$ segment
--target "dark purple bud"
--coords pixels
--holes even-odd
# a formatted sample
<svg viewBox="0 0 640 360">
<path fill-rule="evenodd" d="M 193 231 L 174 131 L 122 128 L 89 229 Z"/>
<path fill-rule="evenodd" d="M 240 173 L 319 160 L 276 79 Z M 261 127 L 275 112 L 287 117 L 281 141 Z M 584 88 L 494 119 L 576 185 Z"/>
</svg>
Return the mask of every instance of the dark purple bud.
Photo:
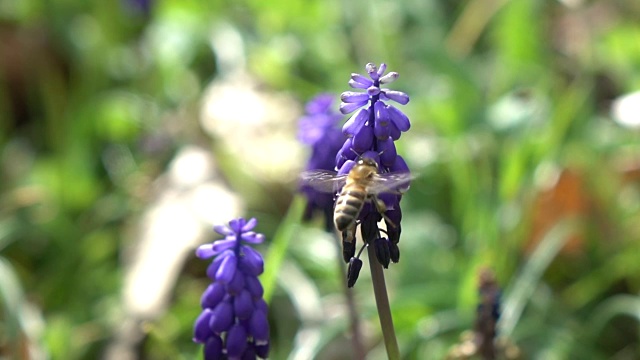
<svg viewBox="0 0 640 360">
<path fill-rule="evenodd" d="M 236 271 L 232 279 L 226 286 L 227 293 L 231 295 L 236 295 L 240 293 L 244 288 L 245 283 L 244 282 L 245 275 L 241 272 L 243 271 Z"/>
<path fill-rule="evenodd" d="M 194 327 L 194 334 L 193 341 L 200 343 L 206 343 L 209 338 L 213 336 L 213 332 L 209 324 L 211 319 L 212 313 L 211 309 L 204 309 L 198 317 L 195 322 Z"/>
<path fill-rule="evenodd" d="M 253 301 L 252 296 L 249 291 L 245 289 L 241 291 L 238 295 L 234 297 L 233 302 L 234 311 L 237 318 L 241 319 L 245 319 L 250 317 L 253 311 Z"/>
<path fill-rule="evenodd" d="M 389 137 L 385 140 L 377 140 L 377 147 L 380 152 L 380 158 L 381 164 L 385 167 L 391 167 L 396 162 L 397 153 L 395 145 L 392 139 Z"/>
<path fill-rule="evenodd" d="M 243 245 L 241 248 L 245 256 L 241 258 L 240 263 L 242 270 L 246 273 L 255 276 L 262 274 L 264 270 L 264 261 L 261 254 L 252 248 L 248 246 Z"/>
<path fill-rule="evenodd" d="M 391 72 L 386 75 L 382 76 L 379 80 L 380 84 L 388 84 L 394 82 L 399 76 L 400 75 L 396 72 Z"/>
<path fill-rule="evenodd" d="M 223 359 L 223 342 L 219 335 L 214 335 L 209 338 L 204 346 L 204 359 L 208 360 L 211 359 Z"/>
<path fill-rule="evenodd" d="M 398 109 L 391 105 L 388 105 L 387 109 L 389 113 L 390 118 L 400 131 L 404 132 L 410 129 L 410 122 L 407 116 L 402 112 Z"/>
<path fill-rule="evenodd" d="M 389 267 L 388 266 L 390 261 L 390 256 L 389 243 L 386 238 L 378 238 L 374 240 L 374 248 L 377 260 L 385 269 Z"/>
<path fill-rule="evenodd" d="M 209 324 L 212 331 L 216 333 L 221 333 L 228 330 L 233 323 L 234 314 L 232 304 L 227 301 L 223 301 L 216 306 L 213 310 L 211 315 Z"/>
<path fill-rule="evenodd" d="M 256 298 L 260 298 L 264 295 L 264 291 L 263 287 L 257 277 L 249 275 L 245 275 L 245 288 L 249 291 L 252 296 Z"/>
<path fill-rule="evenodd" d="M 245 328 L 240 324 L 234 324 L 229 330 L 227 334 L 226 341 L 226 346 L 227 354 L 229 358 L 239 358 L 244 352 L 247 347 L 247 332 Z"/>
<path fill-rule="evenodd" d="M 347 91 L 342 93 L 340 97 L 342 102 L 347 103 L 360 103 L 365 102 L 369 100 L 369 96 L 367 93 L 355 92 L 351 91 Z"/>
<path fill-rule="evenodd" d="M 342 232 L 342 238 L 343 236 L 342 245 L 342 254 L 344 260 L 347 264 L 354 255 L 355 257 L 356 243 L 353 235 L 349 235 L 348 232 L 353 233 L 353 230 L 348 229 Z M 346 240 L 349 236 L 352 240 Z"/>
<path fill-rule="evenodd" d="M 342 131 L 347 137 L 352 137 L 360 131 L 365 124 L 369 116 L 369 109 L 361 109 L 350 117 L 344 125 Z"/>
<path fill-rule="evenodd" d="M 380 219 L 380 214 L 374 211 L 372 211 L 365 215 L 365 216 L 362 220 L 360 225 L 361 229 L 361 234 L 364 241 L 369 244 L 373 242 L 378 236 L 378 228 L 377 224 Z"/>
<path fill-rule="evenodd" d="M 397 244 L 397 243 L 390 242 L 389 245 L 390 256 L 390 260 L 395 263 L 397 263 L 399 262 L 400 254 L 399 248 Z"/>
<path fill-rule="evenodd" d="M 360 153 L 365 151 L 371 148 L 373 144 L 374 133 L 373 132 L 373 126 L 369 126 L 365 125 L 359 132 L 354 135 L 353 140 L 353 147 L 356 152 Z"/>
<path fill-rule="evenodd" d="M 355 73 L 351 73 L 351 80 L 353 80 L 353 82 L 358 84 L 357 88 L 361 88 L 365 89 L 374 84 L 371 80 L 360 74 Z"/>
<path fill-rule="evenodd" d="M 207 287 L 201 298 L 201 304 L 202 308 L 209 308 L 214 309 L 222 300 L 225 294 L 225 286 L 218 282 L 214 282 Z"/>
<path fill-rule="evenodd" d="M 386 98 L 397 102 L 403 105 L 407 104 L 410 100 L 408 95 L 405 93 L 400 91 L 396 91 L 388 89 L 382 89 L 382 93 Z"/>
<path fill-rule="evenodd" d="M 365 67 L 366 70 L 372 80 L 378 80 L 379 76 L 377 72 L 377 68 L 375 64 L 371 63 L 367 63 Z"/>
<path fill-rule="evenodd" d="M 352 112 L 357 109 L 367 104 L 368 100 L 367 101 L 355 103 L 341 103 L 340 108 L 340 112 L 345 115 Z"/>
<path fill-rule="evenodd" d="M 215 274 L 215 280 L 226 284 L 230 282 L 233 278 L 236 272 L 237 266 L 237 258 L 235 254 L 231 252 L 223 258 L 219 268 Z"/>
<path fill-rule="evenodd" d="M 249 333 L 252 335 L 256 343 L 257 344 L 264 343 L 269 340 L 269 326 L 266 313 L 263 310 L 256 308 L 251 316 Z"/>
<path fill-rule="evenodd" d="M 336 160 L 337 168 L 339 168 L 348 160 L 354 160 L 357 155 L 352 149 L 353 138 L 348 138 L 344 143 L 341 148 L 338 152 L 336 156 Z"/>
<path fill-rule="evenodd" d="M 246 348 L 241 358 L 241 360 L 255 360 L 256 358 L 256 354 L 255 345 L 252 343 L 248 343 Z"/>
<path fill-rule="evenodd" d="M 360 271 L 362 267 L 362 261 L 358 258 L 354 257 L 350 259 L 347 272 L 347 285 L 349 288 L 353 287 L 358 278 Z"/>
<path fill-rule="evenodd" d="M 267 343 L 261 344 L 256 344 L 255 347 L 256 355 L 264 359 L 268 358 L 270 347 L 270 345 L 268 341 Z"/>
</svg>

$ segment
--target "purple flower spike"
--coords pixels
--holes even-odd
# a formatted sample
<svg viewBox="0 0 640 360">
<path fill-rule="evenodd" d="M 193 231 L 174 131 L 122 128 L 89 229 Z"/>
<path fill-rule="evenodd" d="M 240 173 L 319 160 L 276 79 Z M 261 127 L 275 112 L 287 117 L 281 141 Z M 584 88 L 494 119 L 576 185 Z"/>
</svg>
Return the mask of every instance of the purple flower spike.
<svg viewBox="0 0 640 360">
<path fill-rule="evenodd" d="M 230 221 L 228 226 L 217 226 L 213 229 L 226 238 L 198 247 L 197 253 L 215 257 L 207 270 L 207 274 L 214 282 L 207 287 L 201 298 L 202 312 L 195 322 L 193 341 L 204 344 L 204 359 L 237 359 L 249 357 L 255 359 L 256 355 L 266 358 L 269 350 L 268 325 L 266 318 L 267 307 L 262 298 L 264 291 L 257 277 L 263 270 L 263 260 L 262 255 L 248 245 L 264 241 L 264 236 L 252 231 L 258 223 L 256 219 L 247 220 L 240 218 Z M 267 337 L 260 339 L 260 349 L 256 338 L 248 336 L 249 326 L 256 309 L 260 309 L 264 316 Z"/>
</svg>

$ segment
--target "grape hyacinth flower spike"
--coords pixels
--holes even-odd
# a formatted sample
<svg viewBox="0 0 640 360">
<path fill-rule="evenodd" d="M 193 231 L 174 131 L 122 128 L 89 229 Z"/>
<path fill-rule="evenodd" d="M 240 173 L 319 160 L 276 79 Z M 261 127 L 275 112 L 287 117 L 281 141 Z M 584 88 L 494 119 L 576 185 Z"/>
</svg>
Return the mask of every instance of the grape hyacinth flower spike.
<svg viewBox="0 0 640 360">
<path fill-rule="evenodd" d="M 336 156 L 335 163 L 339 174 L 348 174 L 360 159 L 369 158 L 376 161 L 380 174 L 408 174 L 410 171 L 402 156 L 398 155 L 394 142 L 399 139 L 402 133 L 410 130 L 410 122 L 407 116 L 389 101 L 404 105 L 409 102 L 409 97 L 406 93 L 382 87 L 395 81 L 400 75 L 396 72 L 385 73 L 387 66 L 383 62 L 379 67 L 369 62 L 365 67 L 368 76 L 352 73 L 349 85 L 353 88 L 365 91 L 347 91 L 342 93 L 340 111 L 344 114 L 354 113 L 342 127 L 343 134 L 347 137 Z M 373 247 L 379 263 L 386 268 L 390 262 L 398 262 L 400 257 L 398 243 L 400 238 L 402 213 L 400 207 L 401 194 L 408 188 L 408 180 L 390 193 L 382 193 L 377 197 L 384 202 L 384 209 L 371 203 L 365 204 L 358 217 L 358 222 L 364 242 Z M 343 245 L 348 250 L 345 254 L 345 261 L 350 262 L 349 285 L 354 284 L 358 274 L 360 252 L 356 257 L 354 244 L 351 242 L 355 228 L 348 233 L 343 233 Z M 386 222 L 386 230 L 380 229 L 378 224 L 382 219 Z"/>
<path fill-rule="evenodd" d="M 304 116 L 299 119 L 299 126 L 298 139 L 304 144 L 311 148 L 311 155 L 304 170 L 335 170 L 335 156 L 342 146 L 344 138 L 338 125 L 342 116 L 332 109 L 337 96 L 330 94 L 321 94 L 311 99 L 306 105 Z M 334 194 L 319 191 L 307 184 L 301 184 L 300 189 L 308 201 L 304 216 L 304 220 L 309 220 L 315 211 L 322 212 L 325 222 L 325 230 L 330 231 L 333 227 Z"/>
<path fill-rule="evenodd" d="M 223 359 L 244 359 L 267 358 L 269 351 L 269 325 L 267 319 L 267 305 L 263 298 L 263 288 L 257 277 L 263 272 L 263 256 L 249 245 L 263 242 L 264 235 L 252 231 L 258 221 L 253 218 L 248 221 L 241 218 L 230 221 L 228 226 L 215 226 L 214 230 L 225 238 L 212 243 L 200 246 L 196 251 L 197 256 L 204 259 L 214 258 L 207 270 L 207 275 L 212 281 L 201 297 L 201 305 L 203 310 L 195 322 L 193 341 L 204 344 L 204 360 Z"/>
</svg>

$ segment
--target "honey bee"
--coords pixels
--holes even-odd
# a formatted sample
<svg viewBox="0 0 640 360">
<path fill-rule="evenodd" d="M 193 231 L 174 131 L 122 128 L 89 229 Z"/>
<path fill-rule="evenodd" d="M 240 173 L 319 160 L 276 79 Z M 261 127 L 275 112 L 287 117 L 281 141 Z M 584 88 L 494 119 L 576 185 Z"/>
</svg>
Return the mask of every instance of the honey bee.
<svg viewBox="0 0 640 360">
<path fill-rule="evenodd" d="M 343 234 L 343 241 L 352 242 L 354 237 L 356 221 L 365 203 L 372 202 L 380 214 L 385 217 L 384 213 L 387 209 L 384 202 L 376 196 L 381 193 L 390 193 L 401 194 L 407 190 L 409 181 L 413 178 L 411 173 L 387 173 L 379 174 L 378 162 L 369 158 L 360 158 L 347 175 L 338 175 L 334 172 L 325 170 L 314 170 L 303 172 L 301 176 L 302 183 L 322 192 L 338 193 L 334 210 L 334 223 L 337 230 Z"/>
</svg>

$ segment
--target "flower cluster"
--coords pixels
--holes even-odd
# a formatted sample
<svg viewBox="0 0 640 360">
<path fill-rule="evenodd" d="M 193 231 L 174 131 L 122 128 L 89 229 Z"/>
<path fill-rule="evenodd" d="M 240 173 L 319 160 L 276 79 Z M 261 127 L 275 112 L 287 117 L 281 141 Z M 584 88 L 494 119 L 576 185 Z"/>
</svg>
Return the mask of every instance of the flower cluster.
<svg viewBox="0 0 640 360">
<path fill-rule="evenodd" d="M 257 277 L 263 272 L 263 259 L 261 254 L 246 244 L 255 244 L 263 242 L 264 236 L 251 230 L 257 225 L 256 219 L 247 220 L 240 218 L 229 222 L 229 226 L 215 226 L 214 230 L 225 238 L 199 247 L 196 252 L 197 256 L 204 259 L 215 257 L 207 270 L 208 277 L 213 281 L 205 291 L 201 299 L 202 312 L 195 322 L 194 331 L 194 342 L 204 343 L 204 356 L 205 360 L 226 358 L 233 359 L 244 359 L 267 358 L 269 350 L 269 325 L 267 319 L 267 305 L 263 298 L 263 288 Z"/>
<path fill-rule="evenodd" d="M 338 124 L 342 117 L 339 113 L 333 111 L 332 107 L 336 97 L 331 94 L 320 94 L 309 101 L 306 106 L 304 116 L 300 118 L 298 138 L 302 143 L 311 147 L 311 155 L 305 170 L 335 170 L 335 155 L 341 149 L 344 139 Z M 332 217 L 333 219 L 334 194 L 319 191 L 307 184 L 302 184 L 300 189 L 308 200 L 306 211 L 304 216 L 305 220 L 309 220 L 315 210 L 321 211 L 324 215 L 326 231 L 330 231 L 333 227 Z"/>
<path fill-rule="evenodd" d="M 403 92 L 388 89 L 381 86 L 391 83 L 397 79 L 399 75 L 396 71 L 385 74 L 387 65 L 383 63 L 378 67 L 372 63 L 368 63 L 365 68 L 369 77 L 359 74 L 352 74 L 349 84 L 352 88 L 365 90 L 364 92 L 348 91 L 341 94 L 340 111 L 344 114 L 355 112 L 343 126 L 342 131 L 347 137 L 336 156 L 335 163 L 339 174 L 348 174 L 360 158 L 370 158 L 376 160 L 380 173 L 408 173 L 409 169 L 403 158 L 397 154 L 394 142 L 400 138 L 402 132 L 409 130 L 410 122 L 407 116 L 392 104 L 386 104 L 390 100 L 405 106 L 409 101 L 409 96 Z M 401 229 L 400 223 L 402 215 L 399 203 L 401 198 L 400 194 L 380 194 L 380 198 L 384 203 L 387 210 L 381 215 L 373 204 L 367 202 L 357 218 L 364 241 L 369 245 L 374 247 L 377 259 L 386 269 L 391 261 L 398 262 L 400 255 L 398 245 Z M 345 233 L 343 239 L 345 261 L 349 261 L 348 282 L 351 287 L 356 282 L 361 265 L 361 260 L 355 256 L 355 246 L 352 241 L 353 234 Z M 379 228 L 378 224 L 383 218 L 386 224 L 386 231 Z M 386 237 L 380 234 L 386 232 Z"/>
</svg>

